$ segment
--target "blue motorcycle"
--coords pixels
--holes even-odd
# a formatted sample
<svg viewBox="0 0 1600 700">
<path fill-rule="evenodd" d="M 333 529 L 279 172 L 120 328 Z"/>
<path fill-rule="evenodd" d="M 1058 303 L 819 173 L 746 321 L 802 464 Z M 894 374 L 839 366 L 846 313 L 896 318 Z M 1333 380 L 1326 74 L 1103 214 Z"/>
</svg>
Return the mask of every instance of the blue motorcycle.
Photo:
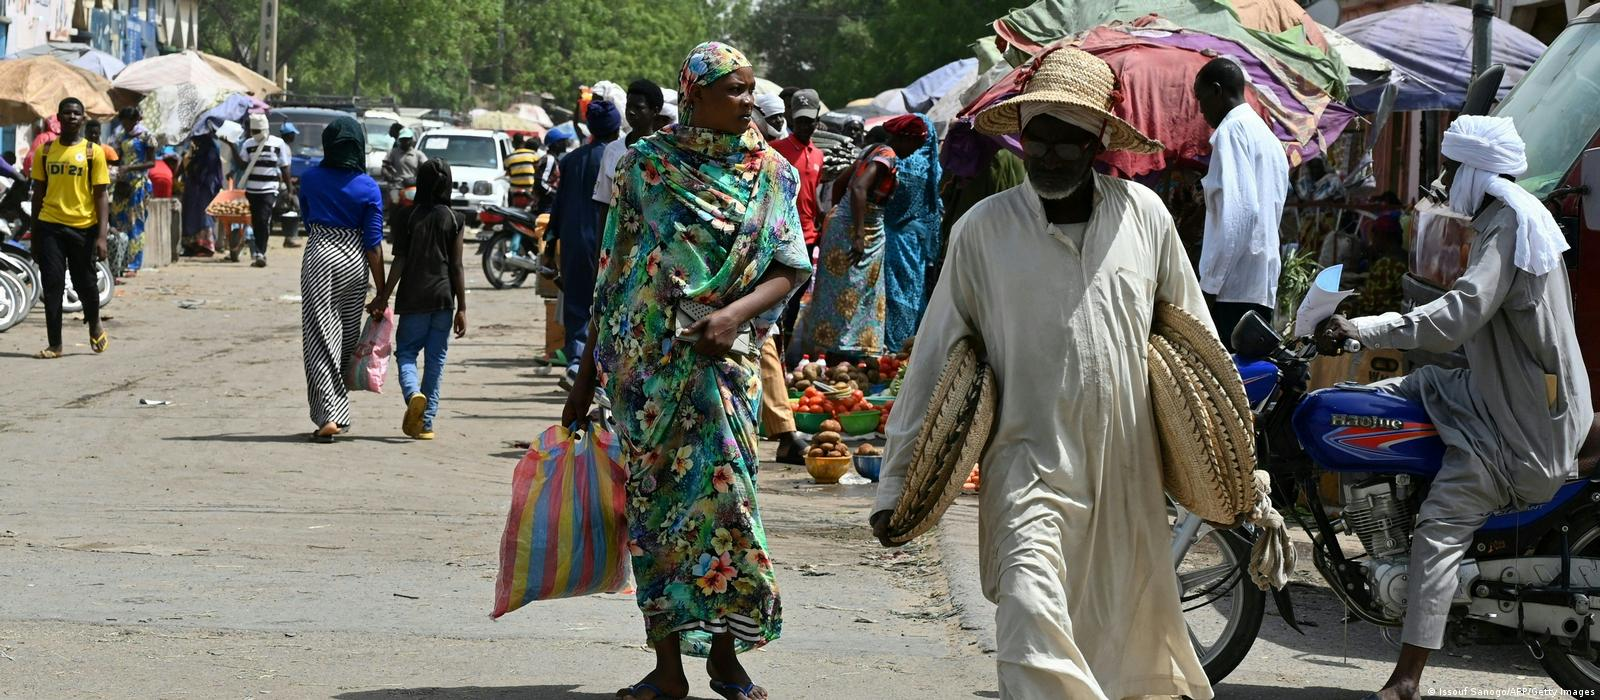
<svg viewBox="0 0 1600 700">
<path fill-rule="evenodd" d="M 1407 600 L 1407 570 L 1415 514 L 1440 466 L 1445 446 L 1422 405 L 1365 386 L 1349 384 L 1308 392 L 1309 366 L 1317 351 L 1308 338 L 1286 341 L 1253 311 L 1234 330 L 1235 361 L 1256 414 L 1258 464 L 1273 476 L 1275 506 L 1312 538 L 1312 563 L 1351 617 L 1387 628 L 1400 628 Z M 1579 456 L 1581 479 L 1567 483 L 1550 502 L 1526 510 L 1498 512 L 1476 533 L 1468 558 L 1461 563 L 1451 622 L 1452 634 L 1479 643 L 1523 643 L 1558 685 L 1570 691 L 1600 692 L 1600 625 L 1595 624 L 1600 605 L 1600 481 L 1586 476 L 1600 445 L 1591 439 Z M 1251 585 L 1246 569 L 1253 532 L 1248 528 L 1218 531 L 1178 508 L 1173 552 L 1192 640 L 1214 685 L 1241 663 L 1253 643 L 1264 615 L 1266 594 Z M 1341 474 L 1344 507 L 1336 516 L 1325 506 L 1317 486 L 1326 472 Z M 1273 592 L 1283 619 L 1298 632 L 1288 591 Z M 1339 534 L 1355 535 L 1364 552 L 1354 556 L 1339 545 Z M 1302 492 L 1306 509 L 1294 510 Z"/>
</svg>

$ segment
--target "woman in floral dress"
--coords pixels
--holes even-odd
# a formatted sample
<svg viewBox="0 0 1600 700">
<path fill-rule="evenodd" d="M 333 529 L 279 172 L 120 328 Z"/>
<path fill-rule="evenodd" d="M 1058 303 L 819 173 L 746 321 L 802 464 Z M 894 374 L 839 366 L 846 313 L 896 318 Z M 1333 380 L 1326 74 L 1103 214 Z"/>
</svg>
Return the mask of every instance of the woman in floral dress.
<svg viewBox="0 0 1600 700">
<path fill-rule="evenodd" d="M 130 107 L 122 109 L 118 116 L 120 127 L 116 135 L 115 147 L 119 155 L 120 165 L 109 212 L 111 228 L 128 236 L 128 249 L 123 259 L 125 269 L 116 271 L 119 276 L 133 277 L 143 265 L 143 235 L 147 214 L 147 202 L 152 186 L 148 176 L 156 161 L 154 143 L 148 131 L 141 122 L 142 117 L 138 109 Z"/>
<path fill-rule="evenodd" d="M 730 700 L 761 700 L 767 692 L 752 683 L 735 655 L 779 638 L 782 609 L 756 495 L 759 356 L 736 352 L 762 343 L 750 328 L 756 316 L 774 316 L 810 269 L 795 203 L 799 177 L 786 160 L 766 143 L 752 125 L 754 75 L 749 61 L 735 48 L 710 41 L 692 51 L 681 70 L 681 121 L 637 142 L 621 162 L 601 250 L 590 341 L 562 418 L 569 425 L 583 421 L 601 378 L 610 397 L 628 468 L 630 546 L 648 643 L 656 650 L 656 669 L 617 695 L 633 700 L 685 697 L 689 690 L 680 655 L 705 656 L 714 691 Z M 707 311 L 680 329 L 676 319 L 685 303 Z"/>
<path fill-rule="evenodd" d="M 803 350 L 812 354 L 827 353 L 838 359 L 884 355 L 885 350 L 886 297 L 884 211 L 896 188 L 898 160 L 916 152 L 930 137 L 923 119 L 906 114 L 884 123 L 889 135 L 888 144 L 870 144 L 852 167 L 849 185 L 842 200 L 829 214 L 820 240 L 819 269 L 810 304 L 805 309 L 801 329 L 796 332 Z"/>
</svg>

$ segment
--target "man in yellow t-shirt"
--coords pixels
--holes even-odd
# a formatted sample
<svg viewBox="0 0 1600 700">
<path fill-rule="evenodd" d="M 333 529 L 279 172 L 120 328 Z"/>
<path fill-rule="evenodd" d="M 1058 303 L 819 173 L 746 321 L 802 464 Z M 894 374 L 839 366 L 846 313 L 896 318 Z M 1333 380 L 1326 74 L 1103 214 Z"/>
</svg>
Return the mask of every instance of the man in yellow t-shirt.
<svg viewBox="0 0 1600 700">
<path fill-rule="evenodd" d="M 97 353 L 105 351 L 109 341 L 100 323 L 95 261 L 107 258 L 108 230 L 108 187 L 110 180 L 104 152 L 82 135 L 86 119 L 83 102 L 70 96 L 59 103 L 60 136 L 42 146 L 32 160 L 31 177 L 35 184 L 31 200 L 35 220 L 32 230 L 32 253 L 41 273 L 49 346 L 34 355 L 43 360 L 62 356 L 62 306 L 66 277 L 70 273 L 89 328 L 91 348 Z"/>
<path fill-rule="evenodd" d="M 536 186 L 538 182 L 538 166 L 542 155 L 537 150 L 530 148 L 524 136 L 518 133 L 513 139 L 514 152 L 504 161 L 509 183 L 513 190 L 529 193 L 537 197 Z M 528 209 L 536 211 L 538 207 L 536 203 Z"/>
</svg>

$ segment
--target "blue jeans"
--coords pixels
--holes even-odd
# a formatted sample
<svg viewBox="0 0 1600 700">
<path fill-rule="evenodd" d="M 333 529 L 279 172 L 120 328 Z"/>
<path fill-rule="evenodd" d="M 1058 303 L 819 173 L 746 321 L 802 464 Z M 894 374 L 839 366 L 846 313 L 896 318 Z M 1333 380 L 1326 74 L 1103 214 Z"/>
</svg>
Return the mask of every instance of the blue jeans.
<svg viewBox="0 0 1600 700">
<path fill-rule="evenodd" d="M 443 310 L 430 313 L 400 315 L 396 332 L 395 353 L 402 390 L 401 395 L 404 400 L 419 392 L 427 396 L 427 407 L 424 417 L 424 429 L 431 432 L 438 407 L 440 387 L 454 315 L 453 310 Z M 419 383 L 417 367 L 417 354 L 425 350 L 425 372 Z"/>
</svg>

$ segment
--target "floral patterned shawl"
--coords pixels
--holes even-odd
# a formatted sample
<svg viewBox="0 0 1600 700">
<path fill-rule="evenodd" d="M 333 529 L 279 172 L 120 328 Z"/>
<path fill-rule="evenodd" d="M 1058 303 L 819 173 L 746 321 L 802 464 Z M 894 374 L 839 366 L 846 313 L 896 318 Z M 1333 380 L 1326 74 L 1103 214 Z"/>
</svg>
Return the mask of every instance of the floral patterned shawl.
<svg viewBox="0 0 1600 700">
<path fill-rule="evenodd" d="M 775 261 L 808 272 L 795 200 L 799 175 L 753 128 L 739 135 L 674 124 L 637 143 L 619 165 L 616 205 L 610 211 L 601 248 L 594 317 L 599 324 L 595 357 L 607 378 L 622 436 L 635 451 L 663 444 L 677 424 L 694 418 L 678 415 L 684 395 L 709 373 L 718 377 L 725 401 L 743 398 L 757 371 L 753 360 L 711 360 L 694 352 L 690 344 L 674 340 L 674 308 L 685 299 L 723 308 L 751 290 Z"/>
</svg>

